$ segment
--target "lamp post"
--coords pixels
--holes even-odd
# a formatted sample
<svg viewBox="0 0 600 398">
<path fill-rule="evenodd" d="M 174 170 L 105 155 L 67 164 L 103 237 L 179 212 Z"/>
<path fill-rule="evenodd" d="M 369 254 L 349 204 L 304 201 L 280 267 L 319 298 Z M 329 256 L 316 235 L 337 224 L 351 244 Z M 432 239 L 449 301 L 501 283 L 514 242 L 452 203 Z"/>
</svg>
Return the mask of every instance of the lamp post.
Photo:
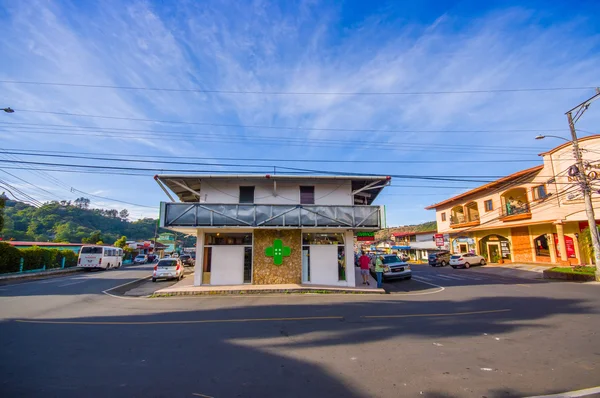
<svg viewBox="0 0 600 398">
<path fill-rule="evenodd" d="M 593 245 L 596 269 L 595 274 L 596 281 L 600 281 L 600 239 L 595 219 L 595 214 L 592 202 L 590 184 L 585 169 L 579 146 L 578 138 L 576 133 L 575 124 L 589 107 L 592 102 L 600 97 L 600 89 L 598 93 L 570 110 L 566 112 L 572 139 L 570 140 L 559 136 L 543 135 L 538 135 L 535 139 L 542 139 L 546 137 L 558 138 L 572 143 L 577 169 L 576 175 L 580 181 L 580 185 L 584 198 L 585 208 L 591 235 Z M 575 116 L 572 115 L 575 111 Z"/>
</svg>

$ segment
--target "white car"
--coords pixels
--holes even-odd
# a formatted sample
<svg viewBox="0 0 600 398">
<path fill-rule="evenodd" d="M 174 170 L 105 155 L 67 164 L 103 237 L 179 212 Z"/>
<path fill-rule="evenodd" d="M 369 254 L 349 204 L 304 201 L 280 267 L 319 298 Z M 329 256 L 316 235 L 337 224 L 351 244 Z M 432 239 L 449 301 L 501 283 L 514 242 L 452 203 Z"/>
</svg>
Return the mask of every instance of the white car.
<svg viewBox="0 0 600 398">
<path fill-rule="evenodd" d="M 184 267 L 182 263 L 179 259 L 162 259 L 155 265 L 152 277 L 152 282 L 156 282 L 158 278 L 159 279 L 176 279 L 180 280 L 184 278 Z"/>
<path fill-rule="evenodd" d="M 484 257 L 475 254 L 469 253 L 464 253 L 460 254 L 455 254 L 450 257 L 450 264 L 452 268 L 469 268 L 476 265 L 486 265 L 486 261 Z"/>
<path fill-rule="evenodd" d="M 133 261 L 134 264 L 144 264 L 148 262 L 148 256 L 144 255 L 139 255 L 135 257 Z"/>
</svg>

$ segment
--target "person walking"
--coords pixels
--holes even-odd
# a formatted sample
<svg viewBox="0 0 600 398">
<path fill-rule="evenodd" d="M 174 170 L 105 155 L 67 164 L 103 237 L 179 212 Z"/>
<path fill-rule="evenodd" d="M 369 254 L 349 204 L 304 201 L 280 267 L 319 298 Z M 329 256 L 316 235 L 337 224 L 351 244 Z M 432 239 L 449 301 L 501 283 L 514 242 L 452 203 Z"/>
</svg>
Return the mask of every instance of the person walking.
<svg viewBox="0 0 600 398">
<path fill-rule="evenodd" d="M 384 269 L 383 266 L 383 256 L 377 256 L 375 260 L 375 270 L 377 278 L 377 288 L 382 288 L 382 282 Z"/>
<path fill-rule="evenodd" d="M 369 272 L 370 258 L 366 255 L 364 251 L 362 251 L 362 254 L 359 259 L 360 270 L 363 280 L 363 285 L 370 285 L 369 280 Z"/>
</svg>

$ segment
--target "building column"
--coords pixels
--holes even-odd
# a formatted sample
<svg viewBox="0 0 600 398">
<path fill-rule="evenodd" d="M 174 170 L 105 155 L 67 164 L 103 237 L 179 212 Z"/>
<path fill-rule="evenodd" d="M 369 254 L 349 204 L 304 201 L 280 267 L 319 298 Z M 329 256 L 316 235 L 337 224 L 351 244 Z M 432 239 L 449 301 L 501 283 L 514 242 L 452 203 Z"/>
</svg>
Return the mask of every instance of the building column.
<svg viewBox="0 0 600 398">
<path fill-rule="evenodd" d="M 548 239 L 548 244 L 550 253 L 551 263 L 556 263 L 560 262 L 556 255 L 556 247 L 553 234 L 552 228 L 550 228 L 550 232 L 546 234 L 546 235 Z"/>
<path fill-rule="evenodd" d="M 204 231 L 200 229 L 197 229 L 196 236 L 197 236 L 196 251 L 196 259 L 194 269 L 194 285 L 198 286 L 202 285 L 203 275 L 204 253 Z"/>
<path fill-rule="evenodd" d="M 352 287 L 356 287 L 355 275 L 354 252 L 354 232 L 350 230 L 345 232 L 345 250 L 346 272 L 346 278 L 347 286 Z"/>
<path fill-rule="evenodd" d="M 564 236 L 564 225 L 561 223 L 556 223 L 555 225 L 556 227 L 558 240 L 560 256 L 560 260 L 565 262 L 568 261 L 567 253 L 566 248 Z"/>
</svg>

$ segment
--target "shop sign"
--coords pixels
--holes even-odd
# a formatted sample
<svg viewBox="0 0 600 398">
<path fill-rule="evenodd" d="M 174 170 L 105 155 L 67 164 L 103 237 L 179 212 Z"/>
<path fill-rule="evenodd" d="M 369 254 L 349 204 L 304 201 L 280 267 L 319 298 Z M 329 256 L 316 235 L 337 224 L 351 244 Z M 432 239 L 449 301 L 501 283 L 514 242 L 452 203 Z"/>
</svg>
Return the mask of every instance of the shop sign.
<svg viewBox="0 0 600 398">
<path fill-rule="evenodd" d="M 508 258 L 510 255 L 510 251 L 508 243 L 510 242 L 506 241 L 501 241 L 500 243 L 501 247 L 501 251 L 503 259 L 504 258 Z"/>
<path fill-rule="evenodd" d="M 574 240 L 570 237 L 565 235 L 564 237 L 565 243 L 566 253 L 568 258 L 576 258 Z M 559 241 L 558 236 L 557 234 L 554 234 L 554 238 L 556 249 L 556 254 L 559 259 L 560 257 L 560 245 Z"/>
<path fill-rule="evenodd" d="M 283 264 L 283 257 L 290 256 L 291 252 L 291 248 L 283 245 L 282 239 L 275 239 L 273 242 L 273 246 L 265 248 L 265 255 L 269 257 L 273 257 L 273 264 L 279 266 Z"/>
<path fill-rule="evenodd" d="M 368 232 L 357 232 L 356 235 L 357 241 L 374 241 L 375 239 L 375 232 L 370 231 Z"/>
<path fill-rule="evenodd" d="M 440 247 L 444 246 L 444 235 L 442 234 L 435 234 L 435 238 L 436 246 Z"/>
</svg>

